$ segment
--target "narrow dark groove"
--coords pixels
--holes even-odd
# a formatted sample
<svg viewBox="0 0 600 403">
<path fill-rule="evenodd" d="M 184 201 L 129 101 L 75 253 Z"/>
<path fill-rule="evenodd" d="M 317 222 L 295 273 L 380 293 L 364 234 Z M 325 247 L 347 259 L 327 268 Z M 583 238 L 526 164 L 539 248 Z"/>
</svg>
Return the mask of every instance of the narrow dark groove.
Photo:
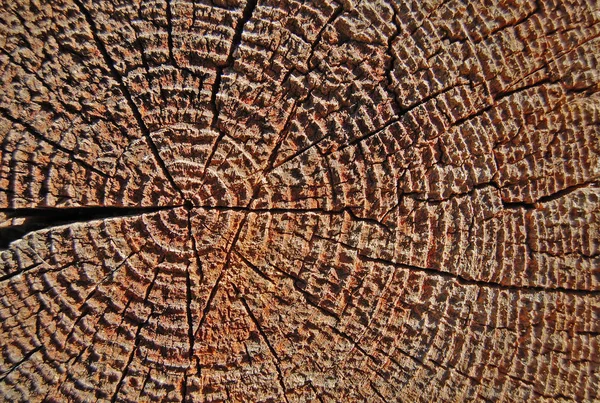
<svg viewBox="0 0 600 403">
<path fill-rule="evenodd" d="M 357 216 L 352 210 L 353 207 L 350 206 L 339 209 L 334 209 L 330 210 L 321 208 L 280 208 L 274 207 L 258 208 L 254 208 L 246 206 L 221 206 L 217 205 L 213 206 L 209 205 L 198 205 L 193 207 L 193 209 L 201 209 L 209 211 L 211 210 L 220 211 L 229 211 L 253 213 L 265 213 L 280 214 L 293 213 L 291 214 L 300 213 L 314 213 L 328 215 L 339 215 L 347 213 L 353 218 L 359 221 L 371 222 L 372 224 L 381 226 L 383 225 L 376 220 L 369 218 Z"/>
<path fill-rule="evenodd" d="M 95 220 L 110 218 L 134 216 L 149 213 L 175 208 L 180 206 L 150 207 L 99 207 L 79 207 L 57 208 L 20 208 L 14 209 L 10 208 L 0 209 L 0 213 L 4 213 L 8 219 L 17 218 L 21 218 L 25 220 L 22 224 L 0 228 L 0 249 L 6 249 L 11 242 L 24 237 L 28 233 L 39 230 L 68 224 L 89 222 Z"/>
<path fill-rule="evenodd" d="M 36 347 L 24 355 L 22 359 L 13 365 L 0 379 L 0 382 L 4 382 L 5 379 L 14 371 L 24 363 L 30 359 L 34 354 L 41 350 L 44 346 L 41 345 Z"/>
<path fill-rule="evenodd" d="M 387 82 L 387 89 L 391 94 L 393 98 L 395 106 L 401 111 L 403 110 L 402 102 L 401 102 L 398 94 L 394 85 L 394 81 L 392 75 L 396 58 L 393 51 L 393 44 L 400 34 L 401 30 L 397 20 L 397 11 L 393 4 L 389 4 L 392 9 L 392 15 L 391 22 L 393 26 L 394 24 L 395 31 L 388 39 L 386 49 L 386 53 L 390 58 L 389 65 L 385 69 L 385 74 Z"/>
<path fill-rule="evenodd" d="M 217 123 L 219 112 L 216 99 L 217 94 L 220 90 L 222 73 L 223 67 L 218 67 L 216 73 L 215 81 L 214 81 L 211 92 L 210 104 L 211 104 L 213 115 L 211 123 L 211 127 L 218 130 Z M 222 138 L 223 134 L 221 132 L 219 138 Z M 211 153 L 214 154 L 214 151 Z"/>
<path fill-rule="evenodd" d="M 179 193 L 183 199 L 185 198 L 183 193 L 168 170 L 164 161 L 160 155 L 159 151 L 151 136 L 150 131 L 146 125 L 140 112 L 134 101 L 132 96 L 121 75 L 117 70 L 115 64 L 106 47 L 99 37 L 97 27 L 93 18 L 89 12 L 82 3 L 81 0 L 73 0 L 77 6 L 88 24 L 96 45 L 109 69 L 113 77 L 119 85 L 119 87 L 143 134 L 147 140 L 153 155 L 167 179 L 175 191 Z"/>
<path fill-rule="evenodd" d="M 223 71 L 227 68 L 229 68 L 233 65 L 234 61 L 233 57 L 235 52 L 241 43 L 243 31 L 246 23 L 250 20 L 257 4 L 257 0 L 248 0 L 245 7 L 241 18 L 237 24 L 230 48 L 225 63 L 217 68 L 215 82 L 213 86 L 211 97 L 211 104 L 214 110 L 212 125 L 215 128 L 218 115 L 218 109 L 216 106 L 216 97 L 220 89 Z"/>
<path fill-rule="evenodd" d="M 315 394 L 315 395 L 317 399 L 320 403 L 324 403 L 324 401 L 319 393 L 313 384 L 312 381 L 308 381 L 308 384 Z"/>
<path fill-rule="evenodd" d="M 456 84 L 449 87 L 447 87 L 429 94 L 418 101 L 404 107 L 398 106 L 401 108 L 399 113 L 398 118 L 402 118 L 403 116 L 408 114 L 414 110 L 424 105 L 430 101 L 435 99 L 440 96 L 451 91 L 459 86 L 463 86 L 466 84 Z"/>
<path fill-rule="evenodd" d="M 234 35 L 232 39 L 232 44 L 225 65 L 227 68 L 233 64 L 233 57 L 235 50 L 237 50 L 240 44 L 242 39 L 242 35 L 245 25 L 250 19 L 257 5 L 257 0 L 248 0 L 245 7 L 243 11 L 242 17 L 238 23 L 236 27 Z"/>
<path fill-rule="evenodd" d="M 21 218 L 25 219 L 23 224 L 0 228 L 0 249 L 6 249 L 11 242 L 22 238 L 30 232 L 63 225 L 77 223 L 82 223 L 109 218 L 126 217 L 156 212 L 180 207 L 184 207 L 190 211 L 195 208 L 207 210 L 244 212 L 262 214 L 310 213 L 328 215 L 340 215 L 348 213 L 352 219 L 380 227 L 387 232 L 391 230 L 374 219 L 357 216 L 349 207 L 340 210 L 308 209 L 271 208 L 257 209 L 240 206 L 191 206 L 190 202 L 185 205 L 175 205 L 159 207 L 79 207 L 57 208 L 22 208 L 14 209 L 10 208 L 0 209 L 0 213 L 5 213 L 8 219 L 15 218 Z M 196 241 L 191 232 L 191 218 L 188 217 L 188 228 L 194 249 L 200 275 L 203 279 L 203 274 L 200 260 L 197 254 Z"/>
<path fill-rule="evenodd" d="M 271 283 L 271 284 L 275 284 L 275 282 L 265 273 L 253 264 L 245 257 L 240 253 L 238 251 L 234 251 L 235 254 L 252 270 L 258 275 L 265 280 Z"/>
<path fill-rule="evenodd" d="M 546 77 L 536 82 L 522 86 L 522 87 L 515 88 L 511 90 L 506 90 L 498 93 L 494 95 L 494 98 L 497 103 L 503 99 L 511 96 L 517 93 L 526 91 L 533 88 L 539 87 L 546 84 L 555 84 L 556 82 L 551 80 L 550 78 Z"/>
<path fill-rule="evenodd" d="M 488 112 L 494 107 L 496 106 L 496 104 L 492 104 L 484 107 L 474 112 L 456 120 L 450 125 L 453 127 L 457 127 L 471 120 L 481 116 Z"/>
<path fill-rule="evenodd" d="M 134 344 L 123 369 L 119 380 L 116 386 L 111 399 L 112 403 L 118 401 L 118 395 L 122 387 L 125 378 L 129 372 L 129 368 L 131 365 L 139 348 L 141 341 L 141 331 L 149 324 L 150 320 L 154 314 L 155 309 L 153 304 L 150 304 L 150 312 L 144 322 L 139 324 L 135 333 Z M 160 270 L 159 266 L 165 260 L 163 255 L 158 264 L 155 268 L 153 277 L 145 292 L 145 296 L 142 304 L 147 304 L 150 294 L 156 283 Z M 129 303 L 122 312 L 123 320 L 125 317 L 125 313 L 129 305 Z"/>
<path fill-rule="evenodd" d="M 375 365 L 379 366 L 382 364 L 381 360 L 369 353 L 356 341 L 352 337 L 346 333 L 333 326 L 329 325 L 329 327 L 336 335 L 340 336 L 345 339 L 349 342 L 362 354 L 370 359 Z"/>
<path fill-rule="evenodd" d="M 279 362 L 280 360 L 276 351 L 272 345 L 270 341 L 260 323 L 250 308 L 245 298 L 241 294 L 239 289 L 234 285 L 233 286 L 234 290 L 238 295 L 244 307 L 252 321 L 255 325 L 257 330 L 260 334 L 276 362 Z"/>
<path fill-rule="evenodd" d="M 182 396 L 181 402 L 183 403 L 186 401 L 187 393 L 187 389 L 188 375 L 184 373 L 183 377 L 182 386 L 181 392 Z"/>
<path fill-rule="evenodd" d="M 144 381 L 141 388 L 139 397 L 140 396 L 145 396 L 145 389 L 148 382 L 149 381 L 152 369 L 153 368 L 149 368 L 144 379 Z"/>
<path fill-rule="evenodd" d="M 363 260 L 418 272 L 422 272 L 434 276 L 454 280 L 461 285 L 471 285 L 493 289 L 527 293 L 561 293 L 569 295 L 588 296 L 595 296 L 600 295 L 600 290 L 590 290 L 567 288 L 561 286 L 551 287 L 532 285 L 508 285 L 492 281 L 486 281 L 468 278 L 452 273 L 429 267 L 423 267 L 410 265 L 370 256 L 358 253 L 358 257 Z"/>
<path fill-rule="evenodd" d="M 284 381 L 283 374 L 280 367 L 280 360 L 278 355 L 257 318 L 252 311 L 249 306 L 246 300 L 241 294 L 239 289 L 234 285 L 232 285 L 235 291 L 238 295 L 244 307 L 248 314 L 268 348 L 271 354 L 274 359 L 274 365 L 278 374 L 278 378 L 280 386 L 282 389 L 282 394 L 285 401 L 288 402 L 288 399 L 286 393 L 286 389 Z"/>
<path fill-rule="evenodd" d="M 228 249 L 225 261 L 222 267 L 218 277 L 212 287 L 197 327 L 194 333 L 194 337 L 196 337 L 200 331 L 210 311 L 212 302 L 215 297 L 217 292 L 219 288 L 220 283 L 226 271 L 229 266 L 233 249 L 239 237 L 247 218 L 247 214 L 241 221 L 238 226 L 236 233 L 233 238 L 232 242 Z"/>
<path fill-rule="evenodd" d="M 378 128 L 364 134 L 356 138 L 345 144 L 339 148 L 340 151 L 344 149 L 355 145 L 362 142 L 367 139 L 381 133 L 386 129 L 394 124 L 399 122 L 401 119 L 401 117 L 396 117 L 391 119 L 382 126 Z"/>
<path fill-rule="evenodd" d="M 154 309 L 151 307 L 151 312 L 148 316 L 146 320 L 138 326 L 135 336 L 134 341 L 134 345 L 129 355 L 126 363 L 118 383 L 117 384 L 114 392 L 111 398 L 112 403 L 118 401 L 118 395 L 123 385 L 125 378 L 129 372 L 129 368 L 132 363 L 141 341 L 140 335 L 142 330 L 148 323 L 150 319 L 154 313 Z"/>
<path fill-rule="evenodd" d="M 268 172 L 272 171 L 276 160 L 279 154 L 279 150 L 283 143 L 287 135 L 292 122 L 292 118 L 295 117 L 297 109 L 298 104 L 295 100 L 290 111 L 290 112 L 286 118 L 284 125 L 282 129 L 278 134 L 278 138 L 275 146 L 271 151 L 266 163 L 265 168 L 262 169 L 263 175 Z"/>
<path fill-rule="evenodd" d="M 224 386 L 226 393 L 227 398 L 226 401 L 228 402 L 233 401 L 231 395 L 231 393 L 228 386 L 227 387 L 227 383 L 225 383 Z"/>
<path fill-rule="evenodd" d="M 221 281 L 225 271 L 223 267 L 210 292 L 207 301 L 202 311 L 202 315 L 200 319 L 197 327 L 193 334 L 194 338 L 197 337 L 210 311 L 212 302 L 215 297 L 219 287 Z M 228 262 L 225 263 L 228 264 Z"/>
<path fill-rule="evenodd" d="M 309 43 L 309 40 L 303 35 L 301 39 L 310 45 L 311 48 L 308 56 L 306 60 L 306 67 L 310 70 L 311 61 L 314 57 L 314 53 L 321 42 L 323 34 L 326 28 L 332 24 L 344 11 L 343 5 L 338 5 L 338 6 L 331 15 L 326 22 L 322 25 L 313 42 Z M 290 77 L 294 72 L 299 72 L 298 68 L 294 67 L 291 68 L 285 73 L 280 82 L 282 86 L 289 81 Z"/>
<path fill-rule="evenodd" d="M 269 170 L 265 171 L 264 174 L 267 174 L 280 166 L 284 165 L 290 161 L 295 159 L 306 152 L 312 148 L 317 146 L 318 145 L 329 136 L 329 134 L 325 134 L 325 135 L 319 138 L 319 139 L 312 143 L 300 149 L 293 154 L 287 157 L 282 161 L 275 165 Z"/>
<path fill-rule="evenodd" d="M 21 268 L 20 268 L 16 270 L 2 276 L 0 276 L 0 283 L 10 279 L 24 273 L 26 273 L 42 265 L 43 263 L 44 262 L 40 262 Z"/>
<path fill-rule="evenodd" d="M 173 37 L 172 30 L 173 32 L 172 21 L 172 15 L 171 2 L 170 0 L 166 0 L 166 17 L 167 21 L 168 43 L 168 47 L 169 57 L 170 61 L 173 66 L 178 67 L 174 57 L 173 46 Z"/>
<path fill-rule="evenodd" d="M 366 217 L 362 217 L 358 215 L 353 211 L 353 207 L 349 206 L 339 209 L 330 210 L 319 208 L 252 208 L 245 206 L 219 206 L 199 205 L 192 207 L 199 209 L 221 211 L 230 211 L 251 213 L 262 214 L 266 213 L 271 214 L 285 214 L 289 213 L 294 214 L 307 214 L 311 213 L 324 215 L 337 216 L 342 215 L 347 213 L 353 220 L 377 226 L 388 233 L 392 233 L 391 229 L 376 219 Z"/>
<path fill-rule="evenodd" d="M 553 201 L 565 196 L 575 191 L 589 186 L 596 187 L 600 186 L 600 182 L 596 181 L 592 181 L 586 182 L 580 184 L 574 185 L 568 187 L 551 194 L 541 197 L 537 199 L 537 203 L 545 203 Z"/>
<path fill-rule="evenodd" d="M 199 281 L 202 282 L 204 281 L 204 274 L 202 265 L 197 246 L 196 240 L 193 234 L 191 219 L 191 211 L 194 205 L 189 200 L 184 203 L 184 207 L 187 211 L 187 217 L 188 235 L 191 241 L 193 252 L 196 262 L 197 266 L 197 270 L 199 277 Z"/>
<path fill-rule="evenodd" d="M 110 278 L 122 267 L 128 262 L 130 258 L 139 251 L 133 251 L 120 263 L 112 270 L 101 279 L 88 294 L 84 300 L 80 305 L 80 313 L 74 322 L 64 342 L 63 348 L 66 348 L 69 341 L 74 334 L 77 329 L 77 326 L 80 321 L 92 311 L 88 305 L 88 303 L 93 296 L 98 292 L 100 286 L 106 282 Z M 126 312 L 131 302 L 131 299 L 129 299 L 123 311 Z"/>
<path fill-rule="evenodd" d="M 340 316 L 331 310 L 321 306 L 316 302 L 314 300 L 316 296 L 305 290 L 306 281 L 276 266 L 271 267 L 286 278 L 291 279 L 294 289 L 302 295 L 306 303 L 319 311 L 326 316 L 333 318 L 336 322 L 340 322 Z M 257 267 L 252 265 L 253 264 L 240 254 L 236 252 L 239 256 L 243 258 L 244 263 L 248 264 L 254 272 L 255 271 L 261 278 L 267 278 L 271 283 L 275 283 L 268 276 Z"/>
<path fill-rule="evenodd" d="M 310 64 L 314 56 L 314 53 L 321 42 L 323 34 L 326 28 L 330 26 L 345 10 L 343 4 L 337 7 L 328 19 L 322 26 L 316 36 L 314 42 L 309 46 L 311 47 L 307 61 L 307 65 L 308 69 L 312 69 L 311 68 Z"/>
<path fill-rule="evenodd" d="M 385 399 L 385 398 L 378 389 L 374 386 L 373 382 L 370 382 L 369 385 L 371 389 L 372 389 L 382 402 L 383 402 L 387 403 L 387 399 Z"/>
<path fill-rule="evenodd" d="M 28 123 L 20 119 L 13 116 L 8 109 L 0 106 L 0 114 L 6 119 L 15 124 L 23 126 L 27 132 L 28 132 L 35 138 L 40 141 L 42 141 L 67 154 L 75 161 L 85 168 L 105 178 L 109 178 L 109 175 L 94 167 L 85 161 L 75 156 L 75 152 L 54 141 L 48 139 L 41 133 Z"/>
<path fill-rule="evenodd" d="M 194 345 L 195 339 L 193 327 L 192 306 L 191 308 L 192 300 L 192 287 L 190 274 L 188 265 L 186 272 L 186 313 L 188 325 L 188 333 L 189 351 L 189 355 L 190 361 L 194 354 Z"/>
<path fill-rule="evenodd" d="M 257 0 L 248 0 L 245 7 L 241 18 L 237 24 L 228 55 L 224 64 L 217 67 L 215 81 L 212 87 L 210 102 L 212 109 L 213 115 L 211 123 L 211 127 L 220 133 L 213 145 L 205 164 L 201 180 L 203 183 L 207 171 L 220 143 L 225 136 L 225 132 L 221 130 L 218 126 L 219 109 L 217 106 L 217 102 L 216 98 L 221 89 L 222 77 L 224 70 L 233 66 L 234 60 L 234 54 L 241 44 L 242 36 L 245 25 L 250 19 L 257 5 Z"/>
<path fill-rule="evenodd" d="M 127 262 L 129 258 L 135 254 L 135 252 L 131 254 L 122 262 L 99 282 L 96 285 L 93 290 L 89 292 L 84 301 L 80 305 L 80 313 L 74 322 L 67 336 L 64 340 L 63 348 L 67 349 L 67 343 L 69 343 L 71 338 L 76 332 L 78 323 L 89 314 L 94 311 L 88 305 L 88 301 L 95 295 L 99 288 L 101 284 L 102 284 Z M 129 298 L 122 312 L 126 312 L 131 302 L 131 298 Z M 119 326 L 120 327 L 122 323 L 125 318 L 123 317 Z"/>
</svg>

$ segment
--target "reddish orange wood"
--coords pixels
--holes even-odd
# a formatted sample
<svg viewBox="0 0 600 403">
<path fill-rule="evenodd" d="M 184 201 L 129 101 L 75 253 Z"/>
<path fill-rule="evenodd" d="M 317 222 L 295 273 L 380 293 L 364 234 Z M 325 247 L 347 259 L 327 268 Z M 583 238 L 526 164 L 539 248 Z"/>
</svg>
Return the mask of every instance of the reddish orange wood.
<svg viewBox="0 0 600 403">
<path fill-rule="evenodd" d="M 600 9 L 595 1 L 455 0 L 308 1 L 166 0 L 154 1 L 14 0 L 0 6 L 0 401 L 334 401 L 594 401 L 600 399 L 600 124 Z"/>
</svg>

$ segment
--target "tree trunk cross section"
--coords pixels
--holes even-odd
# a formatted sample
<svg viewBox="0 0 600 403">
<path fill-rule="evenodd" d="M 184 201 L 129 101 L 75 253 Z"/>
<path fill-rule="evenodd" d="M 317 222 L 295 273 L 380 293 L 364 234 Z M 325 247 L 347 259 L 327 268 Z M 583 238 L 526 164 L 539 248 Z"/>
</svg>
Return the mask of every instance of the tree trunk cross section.
<svg viewBox="0 0 600 403">
<path fill-rule="evenodd" d="M 189 402 L 238 401 L 592 401 L 600 399 L 600 12 L 596 1 L 346 0 L 335 1 L 257 0 L 14 0 L 0 4 L 0 401 L 166 401 Z"/>
</svg>

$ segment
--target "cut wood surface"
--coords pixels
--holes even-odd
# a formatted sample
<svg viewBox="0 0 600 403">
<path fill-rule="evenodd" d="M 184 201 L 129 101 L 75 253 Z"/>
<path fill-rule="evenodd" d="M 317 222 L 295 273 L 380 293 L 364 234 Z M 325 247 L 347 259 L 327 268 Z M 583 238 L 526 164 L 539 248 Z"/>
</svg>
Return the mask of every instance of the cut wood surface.
<svg viewBox="0 0 600 403">
<path fill-rule="evenodd" d="M 251 0 L 3 0 L 0 9 L 0 398 L 6 402 L 270 401 L 372 402 L 600 400 L 600 6 L 596 0 L 411 0 L 341 1 Z"/>
</svg>

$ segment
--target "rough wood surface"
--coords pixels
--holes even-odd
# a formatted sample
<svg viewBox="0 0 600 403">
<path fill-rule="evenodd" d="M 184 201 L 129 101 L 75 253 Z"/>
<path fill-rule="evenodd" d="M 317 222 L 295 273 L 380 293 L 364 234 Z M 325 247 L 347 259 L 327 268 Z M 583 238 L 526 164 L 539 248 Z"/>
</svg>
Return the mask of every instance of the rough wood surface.
<svg viewBox="0 0 600 403">
<path fill-rule="evenodd" d="M 244 0 L 6 0 L 0 4 L 0 399 L 4 401 L 461 401 L 598 400 L 600 379 L 600 8 L 596 0 L 446 0 L 310 1 Z"/>
</svg>

